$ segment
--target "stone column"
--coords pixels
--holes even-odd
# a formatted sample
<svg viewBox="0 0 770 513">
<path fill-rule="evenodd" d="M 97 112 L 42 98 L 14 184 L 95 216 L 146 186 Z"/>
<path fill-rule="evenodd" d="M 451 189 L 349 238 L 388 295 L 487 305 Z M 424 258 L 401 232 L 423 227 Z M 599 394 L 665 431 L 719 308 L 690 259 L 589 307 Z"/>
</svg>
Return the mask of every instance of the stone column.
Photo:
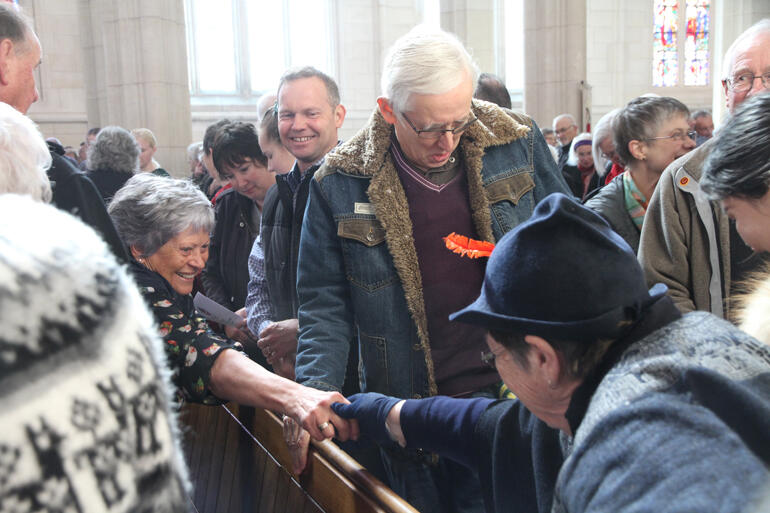
<svg viewBox="0 0 770 513">
<path fill-rule="evenodd" d="M 582 93 L 580 83 L 586 80 L 586 0 L 524 0 L 524 48 L 525 64 L 524 111 L 536 120 L 540 126 L 549 127 L 554 117 L 562 113 L 573 114 L 582 132 L 584 128 Z"/>
<path fill-rule="evenodd" d="M 119 125 L 127 129 L 143 127 L 152 130 L 158 141 L 158 151 L 155 158 L 174 176 L 186 176 L 188 172 L 185 150 L 191 139 L 191 123 L 183 0 L 80 0 L 78 5 L 83 29 L 81 41 L 86 62 L 87 84 L 86 100 L 89 126 Z"/>
</svg>

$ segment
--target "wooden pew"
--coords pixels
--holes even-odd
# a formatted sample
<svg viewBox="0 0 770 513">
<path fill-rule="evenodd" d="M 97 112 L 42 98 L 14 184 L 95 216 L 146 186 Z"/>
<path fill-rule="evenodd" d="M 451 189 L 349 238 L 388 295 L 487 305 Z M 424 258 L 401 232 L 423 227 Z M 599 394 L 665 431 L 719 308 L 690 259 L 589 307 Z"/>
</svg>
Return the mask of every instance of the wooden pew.
<svg viewBox="0 0 770 513">
<path fill-rule="evenodd" d="M 288 450 L 283 440 L 281 421 L 272 412 L 230 404 L 216 407 L 189 404 L 183 407 L 180 419 L 184 433 L 184 446 L 194 490 L 191 498 L 192 510 L 201 513 L 322 513 L 367 512 L 388 513 L 416 513 L 415 509 L 393 492 L 332 442 L 312 443 L 306 471 L 298 477 L 292 475 Z"/>
</svg>

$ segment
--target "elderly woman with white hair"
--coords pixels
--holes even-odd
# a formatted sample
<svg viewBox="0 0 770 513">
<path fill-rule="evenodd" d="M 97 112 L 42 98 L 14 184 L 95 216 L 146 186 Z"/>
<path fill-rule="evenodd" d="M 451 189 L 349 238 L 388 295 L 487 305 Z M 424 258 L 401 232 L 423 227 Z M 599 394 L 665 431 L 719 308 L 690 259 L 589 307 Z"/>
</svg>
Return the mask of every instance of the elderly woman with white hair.
<svg viewBox="0 0 770 513">
<path fill-rule="evenodd" d="M 602 185 L 608 184 L 614 177 L 623 172 L 623 164 L 615 148 L 612 127 L 612 121 L 621 109 L 617 108 L 612 110 L 601 117 L 593 128 L 592 153 L 596 169 L 601 177 Z"/>
<path fill-rule="evenodd" d="M 52 160 L 47 144 L 33 121 L 6 103 L 0 102 L 0 193 L 9 192 L 28 195 L 39 201 L 50 202 L 52 197 L 52 190 L 47 175 L 46 170 L 50 167 Z"/>
<path fill-rule="evenodd" d="M 140 150 L 136 140 L 132 134 L 123 128 L 116 126 L 109 126 L 102 129 L 98 134 L 93 144 L 89 147 L 87 157 L 87 175 L 95 184 L 106 204 L 108 205 L 117 191 L 139 170 L 139 158 Z"/>
<path fill-rule="evenodd" d="M 213 208 L 204 194 L 188 181 L 159 177 L 148 172 L 133 177 L 115 196 L 109 209 L 119 233 L 128 247 L 132 258 L 130 268 L 145 300 L 152 310 L 163 340 L 179 399 L 207 404 L 216 404 L 227 400 L 282 412 L 297 421 L 317 440 L 336 436 L 345 441 L 354 428 L 331 411 L 330 403 L 344 398 L 339 394 L 310 389 L 269 372 L 244 355 L 239 343 L 216 336 L 195 308 L 191 294 L 194 279 L 204 268 L 208 258 L 209 236 L 214 224 Z"/>
<path fill-rule="evenodd" d="M 601 178 L 594 165 L 594 159 L 592 155 L 592 135 L 589 133 L 582 133 L 573 138 L 570 147 L 568 161 L 562 169 L 562 173 L 573 195 L 579 200 L 584 201 L 587 196 L 602 185 Z"/>
</svg>

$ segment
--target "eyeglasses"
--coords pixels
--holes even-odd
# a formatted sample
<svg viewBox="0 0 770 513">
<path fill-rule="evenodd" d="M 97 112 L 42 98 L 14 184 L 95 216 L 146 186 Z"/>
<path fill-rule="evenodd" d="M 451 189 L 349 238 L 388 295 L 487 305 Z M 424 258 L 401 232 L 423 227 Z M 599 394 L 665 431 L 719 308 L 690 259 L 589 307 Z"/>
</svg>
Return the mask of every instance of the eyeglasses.
<svg viewBox="0 0 770 513">
<path fill-rule="evenodd" d="M 668 139 L 672 139 L 676 141 L 682 141 L 686 137 L 688 137 L 694 141 L 696 139 L 697 133 L 696 131 L 679 131 L 667 136 L 653 137 L 644 139 L 642 140 L 646 141 Z"/>
<path fill-rule="evenodd" d="M 735 92 L 748 92 L 753 86 L 754 82 L 757 78 L 761 79 L 764 88 L 770 89 L 770 72 L 757 76 L 756 76 L 751 73 L 744 73 L 729 79 L 724 80 L 730 89 Z"/>
<path fill-rule="evenodd" d="M 612 151 L 606 152 L 606 153 L 602 151 L 600 154 L 601 157 L 607 160 L 613 160 L 617 155 L 616 151 L 614 150 L 610 150 Z"/>
<path fill-rule="evenodd" d="M 574 125 L 574 124 L 567 127 L 562 128 L 554 130 L 554 132 L 558 135 L 560 135 L 564 133 L 577 125 Z"/>
<path fill-rule="evenodd" d="M 481 361 L 486 365 L 496 370 L 496 355 L 491 351 L 481 351 Z"/>
<path fill-rule="evenodd" d="M 428 128 L 430 129 L 418 129 L 409 119 L 406 114 L 402 114 L 403 117 L 416 134 L 419 137 L 425 139 L 437 139 L 442 137 L 447 131 L 453 135 L 456 135 L 461 133 L 467 129 L 471 125 L 477 121 L 476 116 L 471 112 L 468 120 L 463 122 L 458 126 L 452 129 Z"/>
</svg>

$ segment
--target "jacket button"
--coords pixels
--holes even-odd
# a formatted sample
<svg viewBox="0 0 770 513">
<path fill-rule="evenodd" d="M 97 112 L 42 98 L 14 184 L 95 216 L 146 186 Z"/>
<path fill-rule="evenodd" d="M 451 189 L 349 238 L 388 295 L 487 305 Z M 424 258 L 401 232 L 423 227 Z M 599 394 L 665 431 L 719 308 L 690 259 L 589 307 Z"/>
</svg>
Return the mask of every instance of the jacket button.
<svg viewBox="0 0 770 513">
<path fill-rule="evenodd" d="M 242 229 L 245 225 L 243 221 L 242 220 L 239 224 L 239 225 Z"/>
<path fill-rule="evenodd" d="M 367 241 L 371 242 L 372 241 L 374 240 L 374 233 L 373 228 L 370 228 L 370 229 L 366 236 Z"/>
</svg>

